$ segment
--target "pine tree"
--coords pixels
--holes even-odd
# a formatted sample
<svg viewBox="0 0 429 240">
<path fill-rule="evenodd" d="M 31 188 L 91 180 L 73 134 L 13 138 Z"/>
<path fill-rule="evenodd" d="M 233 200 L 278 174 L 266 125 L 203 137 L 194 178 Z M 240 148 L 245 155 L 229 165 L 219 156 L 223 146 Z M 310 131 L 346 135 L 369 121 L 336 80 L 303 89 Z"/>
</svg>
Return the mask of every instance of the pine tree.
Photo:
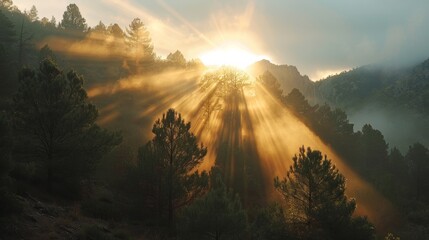
<svg viewBox="0 0 429 240">
<path fill-rule="evenodd" d="M 345 195 L 345 178 L 325 155 L 323 159 L 321 152 L 302 147 L 299 151 L 299 155 L 293 157 L 293 163 L 284 179 L 275 178 L 274 183 L 276 189 L 284 198 L 287 204 L 289 217 L 292 224 L 295 227 L 299 237 L 306 239 L 349 239 L 348 233 L 353 231 L 362 225 L 352 224 L 352 215 L 356 206 L 354 199 L 348 199 Z M 370 231 L 369 236 L 374 235 Z"/>
<path fill-rule="evenodd" d="M 197 200 L 183 211 L 180 220 L 180 226 L 179 230 L 185 239 L 212 239 L 217 240 L 234 238 L 239 239 L 243 237 L 248 225 L 247 222 L 247 215 L 241 204 L 239 197 L 230 190 L 227 189 L 219 174 L 213 174 L 212 170 L 211 177 L 212 188 L 205 196 Z"/>
<path fill-rule="evenodd" d="M 83 78 L 73 71 L 64 74 L 51 60 L 45 59 L 40 64 L 39 70 L 23 69 L 20 74 L 20 87 L 14 98 L 13 105 L 14 132 L 19 140 L 18 153 L 29 154 L 35 161 L 40 161 L 46 174 L 47 189 L 52 190 L 53 183 L 62 184 L 77 192 L 82 181 L 90 178 L 95 169 L 98 160 L 115 145 L 119 144 L 121 137 L 116 133 L 111 133 L 101 128 L 95 123 L 98 113 L 96 107 L 88 102 L 86 92 L 83 87 Z"/>
<path fill-rule="evenodd" d="M 412 186 L 416 200 L 429 200 L 429 149 L 420 143 L 416 143 L 409 147 L 409 148 L 405 158 L 410 164 L 410 169 L 413 183 Z"/>
<path fill-rule="evenodd" d="M 206 148 L 198 144 L 196 136 L 190 132 L 191 125 L 190 122 L 186 123 L 179 113 L 173 109 L 169 109 L 163 117 L 155 122 L 152 131 L 155 137 L 139 150 L 139 156 L 141 168 L 144 174 L 144 181 L 152 194 L 152 205 L 156 205 L 159 219 L 161 219 L 167 211 L 168 220 L 168 224 L 171 234 L 174 230 L 176 210 L 189 204 L 204 192 L 208 183 L 208 177 L 206 172 L 199 173 L 196 169 L 203 159 L 207 152 Z"/>
<path fill-rule="evenodd" d="M 155 57 L 153 50 L 153 46 L 151 42 L 151 39 L 149 31 L 146 28 L 144 24 L 139 18 L 135 18 L 126 30 L 126 36 L 128 48 L 134 59 L 135 64 L 138 69 L 141 63 L 146 63 L 154 61 Z"/>
<path fill-rule="evenodd" d="M 83 32 L 87 30 L 87 26 L 85 18 L 83 18 L 77 5 L 75 4 L 71 4 L 67 6 L 67 10 L 63 13 L 63 18 L 60 24 L 61 28 L 65 29 L 66 30 L 78 32 Z"/>
<path fill-rule="evenodd" d="M 38 20 L 39 19 L 38 15 L 38 11 L 36 7 L 33 5 L 27 15 L 30 21 L 33 22 Z"/>
<path fill-rule="evenodd" d="M 182 67 L 180 68 L 186 67 L 186 60 L 183 55 L 179 50 L 175 50 L 177 51 L 173 53 L 170 53 L 167 57 L 167 59 L 173 66 L 178 67 Z"/>
<path fill-rule="evenodd" d="M 257 80 L 265 89 L 267 91 L 275 98 L 277 99 L 281 99 L 283 91 L 281 88 L 280 84 L 277 79 L 271 72 L 267 71 L 264 72 L 264 73 L 257 78 Z M 261 94 L 264 94 L 264 92 L 261 92 Z"/>
<path fill-rule="evenodd" d="M 13 1 L 11 0 L 0 0 L 0 7 L 5 8 L 7 10 L 11 9 L 13 5 Z"/>
<path fill-rule="evenodd" d="M 0 74 L 6 78 L 6 74 L 9 70 L 11 61 L 6 61 L 6 59 L 10 59 L 11 58 L 10 54 L 10 49 L 12 49 L 12 45 L 15 43 L 16 39 L 16 35 L 13 24 L 4 13 L 0 10 L 0 59 L 5 59 L 1 61 L 0 62 Z"/>
</svg>

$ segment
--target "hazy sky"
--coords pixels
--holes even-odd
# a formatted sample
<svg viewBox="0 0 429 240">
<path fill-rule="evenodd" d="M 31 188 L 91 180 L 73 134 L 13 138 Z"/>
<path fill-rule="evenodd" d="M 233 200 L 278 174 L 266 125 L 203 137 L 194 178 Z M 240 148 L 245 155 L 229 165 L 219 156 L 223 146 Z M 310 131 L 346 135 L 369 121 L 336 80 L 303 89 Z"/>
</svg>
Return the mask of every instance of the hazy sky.
<svg viewBox="0 0 429 240">
<path fill-rule="evenodd" d="M 22 10 L 36 6 L 40 17 L 48 17 L 55 16 L 59 22 L 67 5 L 75 2 L 91 27 L 101 20 L 107 25 L 111 23 L 118 23 L 124 28 L 136 17 L 140 17 L 146 24 L 152 35 L 156 53 L 165 55 L 178 49 L 182 51 L 187 58 L 199 57 L 203 52 L 228 42 L 239 44 L 259 55 L 267 55 L 274 63 L 294 65 L 304 74 L 315 80 L 327 74 L 371 63 L 386 62 L 397 64 L 411 63 L 429 58 L 429 0 L 362 0 L 358 1 L 332 0 L 317 1 L 303 0 L 258 0 L 250 1 L 238 0 L 234 1 L 222 0 L 213 1 L 205 0 L 83 0 L 14 0 L 14 4 Z"/>
</svg>

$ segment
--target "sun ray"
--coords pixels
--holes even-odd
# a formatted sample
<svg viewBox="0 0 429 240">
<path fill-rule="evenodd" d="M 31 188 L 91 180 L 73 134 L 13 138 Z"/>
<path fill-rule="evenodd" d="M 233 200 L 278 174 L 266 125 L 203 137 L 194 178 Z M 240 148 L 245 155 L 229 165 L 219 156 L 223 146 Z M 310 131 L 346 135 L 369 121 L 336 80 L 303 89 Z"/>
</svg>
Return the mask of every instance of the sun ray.
<svg viewBox="0 0 429 240">
<path fill-rule="evenodd" d="M 292 157 L 302 145 L 320 150 L 330 158 L 347 179 L 347 195 L 356 198 L 358 203 L 357 214 L 367 215 L 380 230 L 397 220 L 397 213 L 392 204 L 356 173 L 325 143 L 257 82 L 253 78 L 249 87 L 226 99 L 216 97 L 215 92 L 217 85 L 213 84 L 201 90 L 198 80 L 206 72 L 200 71 L 179 70 L 147 76 L 136 76 L 120 80 L 115 83 L 96 86 L 88 90 L 88 94 L 100 107 L 100 124 L 113 126 L 117 128 L 123 127 L 129 138 L 138 145 L 151 138 L 150 128 L 154 120 L 171 107 L 182 113 L 185 119 L 192 122 L 192 131 L 196 133 L 199 139 L 208 149 L 206 159 L 199 170 L 208 170 L 216 164 L 224 168 L 227 183 L 235 189 L 239 190 L 245 204 L 255 203 L 259 201 L 279 198 L 274 190 L 272 181 L 275 176 L 283 177 L 289 168 Z M 207 113 L 206 107 L 211 107 L 211 113 Z"/>
</svg>

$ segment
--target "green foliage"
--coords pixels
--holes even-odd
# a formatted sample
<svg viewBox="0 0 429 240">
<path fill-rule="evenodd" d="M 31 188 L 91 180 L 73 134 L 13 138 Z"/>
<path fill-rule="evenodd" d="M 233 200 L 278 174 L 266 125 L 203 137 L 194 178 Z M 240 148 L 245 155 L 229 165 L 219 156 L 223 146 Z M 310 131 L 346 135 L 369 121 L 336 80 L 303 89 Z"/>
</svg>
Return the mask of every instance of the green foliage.
<svg viewBox="0 0 429 240">
<path fill-rule="evenodd" d="M 381 169 L 385 167 L 388 163 L 388 145 L 384 139 L 384 137 L 380 131 L 372 128 L 371 124 L 366 124 L 362 127 L 362 131 L 360 135 L 360 152 L 362 155 L 363 164 L 363 168 L 365 171 L 368 170 L 367 174 L 372 178 L 376 178 L 380 172 Z"/>
<path fill-rule="evenodd" d="M 166 114 L 163 114 L 162 119 L 158 119 L 155 123 L 152 130 L 155 137 L 139 150 L 140 170 L 141 168 L 143 192 L 146 194 L 147 205 L 152 207 L 157 211 L 158 219 L 161 219 L 167 213 L 170 231 L 173 227 L 176 210 L 191 203 L 196 198 L 200 196 L 204 193 L 208 183 L 208 176 L 206 172 L 199 173 L 196 168 L 202 161 L 208 150 L 202 144 L 199 146 L 195 135 L 189 131 L 191 127 L 190 122 L 186 123 L 179 113 L 173 109 L 169 109 Z"/>
<path fill-rule="evenodd" d="M 60 24 L 60 27 L 65 30 L 69 31 L 82 32 L 86 31 L 87 27 L 86 20 L 82 16 L 78 7 L 76 4 L 69 4 L 66 10 L 63 14 L 63 18 Z"/>
<path fill-rule="evenodd" d="M 8 122 L 4 113 L 0 112 L 0 217 L 11 214 L 21 211 L 21 205 L 15 195 L 11 192 L 10 188 L 10 184 L 11 180 L 9 176 L 9 173 L 11 169 L 11 150 L 13 146 L 12 141 L 11 131 Z"/>
<path fill-rule="evenodd" d="M 429 200 L 429 151 L 426 147 L 419 143 L 416 143 L 410 146 L 408 151 L 405 157 L 408 162 L 409 162 L 412 179 L 414 193 L 414 197 L 418 200 Z"/>
<path fill-rule="evenodd" d="M 0 73 L 1 77 L 0 84 L 0 100 L 4 96 L 9 94 L 14 85 L 12 81 L 11 82 L 11 78 L 15 73 L 10 69 L 14 70 L 13 65 L 14 60 L 13 55 L 14 52 L 12 50 L 14 49 L 16 40 L 16 35 L 14 25 L 10 19 L 4 14 L 2 9 L 0 9 Z"/>
<path fill-rule="evenodd" d="M 366 217 L 362 217 L 358 216 L 351 219 L 349 226 L 343 231 L 344 237 L 345 235 L 344 239 L 355 240 L 368 240 L 375 239 L 375 230 L 374 226 L 370 223 Z"/>
<path fill-rule="evenodd" d="M 278 204 L 273 204 L 259 210 L 256 217 L 251 226 L 252 232 L 252 239 L 263 240 L 271 240 L 292 239 L 292 234 L 288 228 L 288 224 L 283 208 Z"/>
<path fill-rule="evenodd" d="M 56 58 L 53 52 L 46 43 L 40 50 L 39 57 L 39 61 L 41 62 L 46 59 L 48 59 L 52 61 L 52 62 L 56 62 Z"/>
<path fill-rule="evenodd" d="M 429 88 L 427 71 L 429 68 L 429 58 L 422 63 L 412 67 L 403 68 L 398 70 L 375 65 L 364 66 L 329 77 L 321 81 L 316 82 L 314 91 L 319 102 L 327 102 L 338 107 L 345 109 L 358 109 L 363 106 L 370 104 L 383 106 L 384 109 L 389 108 L 396 110 L 408 110 L 412 109 L 421 114 L 427 115 L 429 103 L 428 98 Z"/>
<path fill-rule="evenodd" d="M 27 16 L 31 22 L 37 21 L 39 19 L 38 15 L 38 11 L 36 7 L 33 5 L 27 15 Z"/>
<path fill-rule="evenodd" d="M 275 178 L 274 183 L 275 188 L 281 193 L 285 200 L 287 205 L 290 219 L 299 237 L 314 239 L 322 238 L 343 239 L 351 223 L 351 217 L 357 205 L 353 199 L 349 200 L 345 195 L 345 179 L 326 156 L 323 158 L 321 152 L 302 147 L 299 152 L 299 155 L 293 157 L 293 163 L 284 179 Z"/>
<path fill-rule="evenodd" d="M 3 44 L 9 44 L 14 42 L 15 40 L 15 35 L 14 26 L 10 19 L 0 10 L 0 43 Z M 4 49 L 7 46 L 3 46 Z"/>
<path fill-rule="evenodd" d="M 11 169 L 11 150 L 13 145 L 12 140 L 11 132 L 9 124 L 6 118 L 6 115 L 2 112 L 0 112 L 0 188 L 4 186 L 7 181 L 8 175 Z"/>
<path fill-rule="evenodd" d="M 213 239 L 217 240 L 234 238 L 239 239 L 243 237 L 247 229 L 247 218 L 245 210 L 242 207 L 238 195 L 234 195 L 233 191 L 228 191 L 221 179 L 220 175 L 214 177 L 212 171 L 212 181 L 216 177 L 216 183 L 212 183 L 212 188 L 205 196 L 197 200 L 192 204 L 183 210 L 180 220 L 179 230 L 184 240 L 185 239 Z"/>
<path fill-rule="evenodd" d="M 40 65 L 39 71 L 24 68 L 20 74 L 20 87 L 14 98 L 13 109 L 14 127 L 22 145 L 18 149 L 26 148 L 22 153 L 29 154 L 34 158 L 42 162 L 46 172 L 48 188 L 51 188 L 53 182 L 59 180 L 72 188 L 77 187 L 83 179 L 88 179 L 94 171 L 98 160 L 107 152 L 121 141 L 121 137 L 116 133 L 111 133 L 101 128 L 95 123 L 98 113 L 96 107 L 88 102 L 86 93 L 83 87 L 83 78 L 73 71 L 64 74 L 51 60 L 44 60 Z"/>
</svg>

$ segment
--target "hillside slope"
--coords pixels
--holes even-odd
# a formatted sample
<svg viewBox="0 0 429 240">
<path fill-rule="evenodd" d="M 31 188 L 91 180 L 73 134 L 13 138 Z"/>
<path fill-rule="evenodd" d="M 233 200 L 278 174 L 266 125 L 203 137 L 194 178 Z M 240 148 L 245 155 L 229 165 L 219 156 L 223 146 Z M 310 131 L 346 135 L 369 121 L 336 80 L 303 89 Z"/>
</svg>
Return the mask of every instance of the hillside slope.
<svg viewBox="0 0 429 240">
<path fill-rule="evenodd" d="M 307 75 L 301 75 L 297 68 L 291 65 L 278 65 L 274 64 L 267 60 L 261 60 L 251 65 L 248 69 L 253 76 L 257 77 L 267 71 L 271 72 L 278 80 L 283 90 L 283 94 L 288 94 L 293 88 L 297 88 L 307 96 L 313 95 L 314 87 L 314 82 L 309 79 Z"/>
<path fill-rule="evenodd" d="M 269 70 L 279 81 L 283 90 L 283 94 L 287 95 L 293 88 L 299 89 L 312 104 L 322 104 L 327 103 L 333 107 L 337 107 L 346 111 L 351 122 L 355 124 L 355 129 L 359 130 L 363 125 L 369 123 L 384 134 L 391 147 L 395 146 L 404 151 L 414 142 L 419 142 L 429 145 L 429 59 L 419 64 L 406 68 L 396 68 L 379 65 L 369 65 L 360 67 L 314 82 L 307 77 L 300 74 L 297 68 L 291 65 L 276 65 L 266 60 L 259 61 L 249 67 L 249 72 L 256 77 Z"/>
</svg>

